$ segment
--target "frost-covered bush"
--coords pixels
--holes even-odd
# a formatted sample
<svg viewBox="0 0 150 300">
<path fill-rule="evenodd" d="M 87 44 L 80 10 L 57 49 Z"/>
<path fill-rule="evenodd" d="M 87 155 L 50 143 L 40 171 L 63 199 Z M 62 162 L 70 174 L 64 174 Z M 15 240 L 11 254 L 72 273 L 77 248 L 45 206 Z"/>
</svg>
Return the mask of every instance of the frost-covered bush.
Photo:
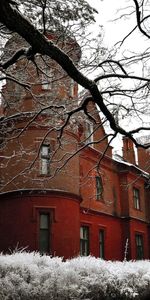
<svg viewBox="0 0 150 300">
<path fill-rule="evenodd" d="M 90 257 L 78 257 L 64 262 L 62 258 L 56 257 L 52 258 L 45 255 L 42 256 L 38 253 L 29 253 L 24 252 L 8 255 L 0 255 L 0 300 L 25 300 L 29 299 L 52 300 L 78 300 L 82 299 L 89 300 L 108 300 L 115 299 L 119 300 L 132 299 L 143 299 L 142 295 L 146 293 L 150 290 L 150 261 L 124 262 L 116 262 L 106 261 L 89 256 Z"/>
</svg>

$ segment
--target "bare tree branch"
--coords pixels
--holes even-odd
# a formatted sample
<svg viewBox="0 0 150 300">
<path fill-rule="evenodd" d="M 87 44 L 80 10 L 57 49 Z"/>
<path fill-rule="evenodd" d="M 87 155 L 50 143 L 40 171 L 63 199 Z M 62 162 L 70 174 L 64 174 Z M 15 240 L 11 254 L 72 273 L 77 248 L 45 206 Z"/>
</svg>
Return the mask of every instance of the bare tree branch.
<svg viewBox="0 0 150 300">
<path fill-rule="evenodd" d="M 143 20 L 145 20 L 150 17 L 150 16 L 145 17 L 147 18 L 141 19 L 141 14 L 140 7 L 137 0 L 133 0 L 133 1 L 135 5 L 136 13 L 137 25 L 141 33 L 147 37 L 149 40 L 150 36 L 144 29 L 143 29 L 141 25 L 143 22 Z"/>
<path fill-rule="evenodd" d="M 119 65 L 119 67 L 122 71 L 124 74 L 128 76 L 127 72 L 125 70 L 122 65 L 121 65 L 119 61 L 112 60 L 108 59 L 109 60 L 106 60 L 102 62 L 98 65 L 98 67 L 102 67 L 104 65 L 108 63 L 109 64 L 113 63 L 117 65 L 118 67 Z"/>
</svg>

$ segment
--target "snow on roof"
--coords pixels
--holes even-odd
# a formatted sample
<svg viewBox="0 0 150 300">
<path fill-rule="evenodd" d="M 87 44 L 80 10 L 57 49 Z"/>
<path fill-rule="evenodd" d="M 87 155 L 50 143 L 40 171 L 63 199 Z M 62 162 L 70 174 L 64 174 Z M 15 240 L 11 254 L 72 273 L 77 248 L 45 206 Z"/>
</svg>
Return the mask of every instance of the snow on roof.
<svg viewBox="0 0 150 300">
<path fill-rule="evenodd" d="M 128 162 L 123 159 L 123 157 L 119 156 L 121 155 L 115 154 L 113 158 L 115 161 L 123 164 L 130 167 L 134 167 L 134 168 L 143 173 L 143 175 L 148 176 L 149 176 L 149 173 L 143 170 L 136 165 Z"/>
</svg>

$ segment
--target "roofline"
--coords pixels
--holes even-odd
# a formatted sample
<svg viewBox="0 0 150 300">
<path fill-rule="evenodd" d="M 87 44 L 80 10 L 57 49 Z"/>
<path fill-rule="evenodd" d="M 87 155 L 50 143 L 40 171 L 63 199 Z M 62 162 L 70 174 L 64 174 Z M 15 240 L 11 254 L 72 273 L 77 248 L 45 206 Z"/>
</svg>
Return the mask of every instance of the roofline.
<svg viewBox="0 0 150 300">
<path fill-rule="evenodd" d="M 15 196 L 19 197 L 20 196 L 35 196 L 33 195 L 40 196 L 53 195 L 61 197 L 69 197 L 80 202 L 82 201 L 82 197 L 80 195 L 73 193 L 72 193 L 68 191 L 56 189 L 42 189 L 44 190 L 38 189 L 17 189 L 19 190 L 14 190 L 1 193 L 0 196 L 5 198 L 6 197 L 10 195 L 15 197 Z"/>
<path fill-rule="evenodd" d="M 116 164 L 125 165 L 126 167 L 135 169 L 136 171 L 140 171 L 141 174 L 142 172 L 143 177 L 149 178 L 150 174 L 147 172 L 143 170 L 137 166 L 133 164 L 126 161 L 119 161 L 114 158 L 113 159 Z"/>
</svg>

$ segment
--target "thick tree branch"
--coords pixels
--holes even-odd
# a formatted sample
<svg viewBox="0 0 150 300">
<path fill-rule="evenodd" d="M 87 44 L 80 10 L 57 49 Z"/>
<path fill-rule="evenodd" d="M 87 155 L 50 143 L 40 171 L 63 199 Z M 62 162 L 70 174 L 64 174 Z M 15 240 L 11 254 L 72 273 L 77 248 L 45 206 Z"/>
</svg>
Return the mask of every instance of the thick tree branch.
<svg viewBox="0 0 150 300">
<path fill-rule="evenodd" d="M 65 70 L 67 74 L 79 84 L 86 89 L 89 90 L 93 98 L 93 100 L 98 106 L 109 122 L 112 130 L 123 135 L 127 136 L 137 145 L 137 141 L 133 138 L 132 134 L 126 131 L 117 124 L 116 125 L 115 119 L 110 111 L 109 111 L 104 102 L 101 94 L 96 84 L 98 80 L 111 77 L 126 78 L 137 79 L 139 80 L 150 81 L 150 79 L 145 79 L 135 76 L 128 76 L 125 74 L 110 74 L 103 76 L 101 76 L 94 81 L 90 80 L 79 71 L 70 58 L 51 41 L 50 41 L 39 31 L 22 15 L 20 14 L 18 10 L 13 7 L 7 2 L 5 0 L 1 0 L 0 15 L 0 22 L 4 24 L 8 29 L 18 33 L 22 37 L 31 45 L 32 53 L 36 54 L 37 53 L 48 56 L 54 60 Z"/>
<path fill-rule="evenodd" d="M 27 53 L 27 49 L 25 48 L 21 48 L 23 49 L 20 49 L 10 58 L 5 62 L 3 64 L 1 61 L 0 66 L 1 67 L 4 69 L 8 69 L 7 68 L 15 63 L 16 63 L 16 62 L 19 58 Z"/>
</svg>

